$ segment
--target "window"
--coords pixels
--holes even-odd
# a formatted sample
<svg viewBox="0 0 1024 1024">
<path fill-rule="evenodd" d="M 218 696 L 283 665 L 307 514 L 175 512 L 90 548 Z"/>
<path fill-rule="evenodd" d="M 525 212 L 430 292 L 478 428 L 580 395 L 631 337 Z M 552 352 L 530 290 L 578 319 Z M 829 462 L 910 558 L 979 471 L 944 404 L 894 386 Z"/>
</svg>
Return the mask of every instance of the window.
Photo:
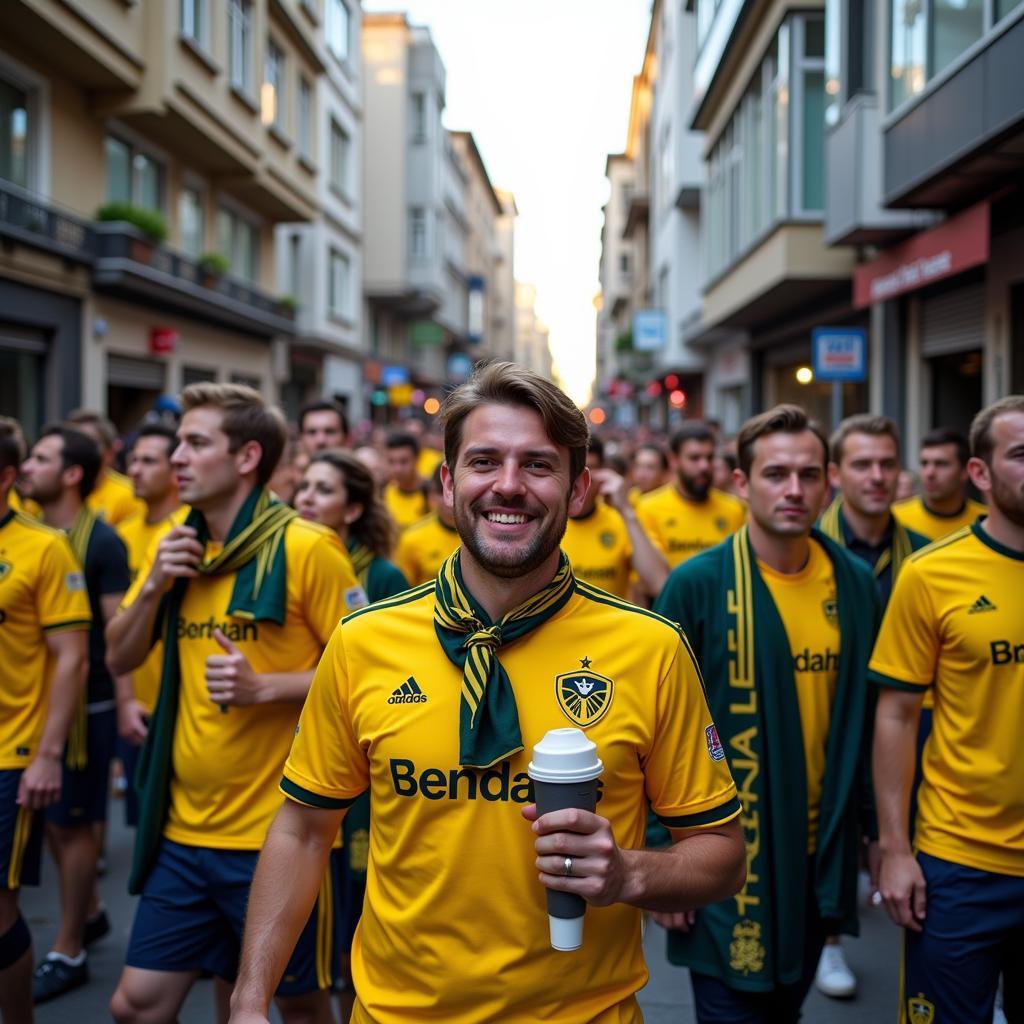
<svg viewBox="0 0 1024 1024">
<path fill-rule="evenodd" d="M 203 253 L 205 236 L 205 220 L 202 191 L 193 187 L 187 186 L 182 189 L 179 201 L 179 212 L 181 245 L 184 252 L 195 259 Z"/>
<path fill-rule="evenodd" d="M 659 144 L 659 160 L 658 165 L 659 179 L 658 194 L 655 199 L 658 205 L 664 208 L 670 205 L 672 200 L 671 190 L 674 166 L 670 123 L 666 123 L 662 129 Z"/>
<path fill-rule="evenodd" d="M 933 0 L 932 7 L 931 58 L 929 62 L 929 75 L 937 74 L 951 63 L 984 33 L 984 0 Z"/>
<path fill-rule="evenodd" d="M 351 16 L 346 0 L 326 0 L 326 23 L 325 27 L 327 43 L 330 49 L 339 60 L 348 61 L 350 54 L 350 28 Z"/>
<path fill-rule="evenodd" d="M 107 136 L 105 142 L 107 182 L 106 196 L 109 201 L 120 201 L 155 210 L 163 209 L 163 167 L 156 160 L 115 136 Z"/>
<path fill-rule="evenodd" d="M 252 0 L 228 0 L 229 32 L 229 70 L 231 86 L 247 94 L 251 91 L 252 69 Z"/>
<path fill-rule="evenodd" d="M 343 195 L 348 196 L 349 190 L 351 151 L 351 142 L 350 137 L 333 118 L 330 125 L 329 179 L 331 187 Z"/>
<path fill-rule="evenodd" d="M 427 220 L 426 211 L 420 207 L 410 209 L 410 255 L 412 259 L 419 260 L 427 259 L 428 253 Z"/>
<path fill-rule="evenodd" d="M 286 59 L 283 51 L 272 39 L 268 39 L 264 64 L 264 81 L 261 92 L 261 118 L 264 125 L 269 125 L 283 131 L 285 127 L 285 95 L 284 91 Z"/>
<path fill-rule="evenodd" d="M 182 35 L 188 37 L 204 49 L 208 48 L 207 16 L 207 0 L 180 0 L 180 29 Z"/>
<path fill-rule="evenodd" d="M 218 211 L 217 223 L 218 237 L 218 249 L 228 260 L 235 275 L 251 282 L 255 282 L 257 274 L 257 254 L 259 231 L 255 225 L 231 208 L 222 206 Z"/>
<path fill-rule="evenodd" d="M 289 236 L 288 274 L 289 284 L 289 293 L 291 297 L 297 299 L 301 290 L 301 272 L 302 268 L 301 253 L 301 246 L 302 240 L 300 234 L 294 233 Z"/>
<path fill-rule="evenodd" d="M 624 277 L 628 276 L 630 272 L 630 257 L 628 252 L 624 252 L 620 254 L 619 261 L 619 268 L 620 274 Z"/>
<path fill-rule="evenodd" d="M 351 261 L 347 255 L 336 250 L 330 250 L 329 257 L 329 269 L 328 292 L 329 311 L 333 315 L 347 318 L 351 317 Z"/>
<path fill-rule="evenodd" d="M 708 226 L 705 235 L 705 259 L 712 277 L 733 263 L 776 222 L 784 218 L 805 216 L 820 217 L 823 207 L 825 103 L 824 25 L 820 14 L 793 15 L 783 23 L 730 119 L 708 156 L 708 184 L 702 201 Z"/>
<path fill-rule="evenodd" d="M 889 63 L 890 71 L 889 108 L 893 109 L 922 91 L 929 80 L 955 62 L 965 51 L 994 27 L 997 22 L 1019 6 L 1022 0 L 938 0 L 889 0 Z"/>
<path fill-rule="evenodd" d="M 312 120 L 313 116 L 312 107 L 313 103 L 312 94 L 312 87 L 308 79 L 303 76 L 299 78 L 297 117 L 297 140 L 299 154 L 308 159 L 312 154 Z"/>
<path fill-rule="evenodd" d="M 411 110 L 412 132 L 413 141 L 419 143 L 426 141 L 427 137 L 426 102 L 426 95 L 422 92 L 413 92 L 411 98 Z"/>
<path fill-rule="evenodd" d="M 24 187 L 29 186 L 30 134 L 29 100 L 27 94 L 9 82 L 0 79 L 0 178 Z"/>
</svg>

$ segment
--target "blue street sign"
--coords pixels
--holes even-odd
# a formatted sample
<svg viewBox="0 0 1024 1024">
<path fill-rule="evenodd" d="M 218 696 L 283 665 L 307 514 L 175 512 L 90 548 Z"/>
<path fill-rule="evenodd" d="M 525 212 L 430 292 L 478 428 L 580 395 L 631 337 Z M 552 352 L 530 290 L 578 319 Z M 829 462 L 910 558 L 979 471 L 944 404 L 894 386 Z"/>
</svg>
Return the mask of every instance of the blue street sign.
<svg viewBox="0 0 1024 1024">
<path fill-rule="evenodd" d="M 651 351 L 660 349 L 665 346 L 667 338 L 667 317 L 663 311 L 654 309 L 636 310 L 633 319 L 633 346 L 636 351 Z"/>
<path fill-rule="evenodd" d="M 867 335 L 865 329 L 844 327 L 818 327 L 812 331 L 813 369 L 815 379 L 822 382 L 863 382 L 867 376 Z"/>
</svg>

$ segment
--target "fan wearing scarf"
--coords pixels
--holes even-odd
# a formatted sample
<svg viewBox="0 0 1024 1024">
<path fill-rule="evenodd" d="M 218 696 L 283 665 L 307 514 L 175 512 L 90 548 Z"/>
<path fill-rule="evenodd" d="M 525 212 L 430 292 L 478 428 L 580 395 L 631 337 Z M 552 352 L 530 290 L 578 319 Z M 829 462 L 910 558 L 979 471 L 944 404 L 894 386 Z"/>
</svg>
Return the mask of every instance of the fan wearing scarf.
<svg viewBox="0 0 1024 1024">
<path fill-rule="evenodd" d="M 747 882 L 735 897 L 679 919 L 661 921 L 669 927 L 669 960 L 690 967 L 698 1021 L 785 1023 L 797 1021 L 827 934 L 856 934 L 857 877 L 870 703 L 865 670 L 877 624 L 879 597 L 870 569 L 813 526 L 826 492 L 827 441 L 799 407 L 783 404 L 746 422 L 738 435 L 736 483 L 750 510 L 749 524 L 724 543 L 675 568 L 654 608 L 684 626 L 704 672 L 708 699 L 745 808 L 741 818 L 747 849 Z"/>
<path fill-rule="evenodd" d="M 101 468 L 101 451 L 92 438 L 77 428 L 62 424 L 45 427 L 22 468 L 24 492 L 40 505 L 47 526 L 65 531 L 84 577 L 92 618 L 89 636 L 89 666 L 86 691 L 68 734 L 61 799 L 47 810 L 47 831 L 61 878 L 61 923 L 51 949 L 32 976 L 34 1001 L 45 1002 L 89 981 L 85 947 L 89 934 L 99 936 L 109 929 L 96 889 L 96 870 L 103 827 L 106 823 L 110 766 L 116 735 L 115 684 L 106 663 L 104 624 L 113 617 L 130 582 L 126 549 L 114 530 L 90 508 L 87 501 Z"/>
<path fill-rule="evenodd" d="M 862 560 L 872 569 L 878 586 L 883 610 L 888 601 L 895 580 L 906 558 L 929 543 L 928 539 L 902 525 L 891 512 L 901 468 L 899 431 L 895 423 L 887 417 L 859 413 L 842 421 L 830 437 L 829 481 L 838 494 L 819 520 L 819 529 L 837 543 Z M 830 936 L 826 941 L 814 981 L 823 994 L 838 998 L 849 998 L 856 993 L 856 978 L 846 962 L 838 937 Z M 877 881 L 877 869 L 872 865 L 872 882 Z"/>
<path fill-rule="evenodd" d="M 437 580 L 351 615 L 338 627 L 318 668 L 281 784 L 288 799 L 268 835 L 251 894 L 243 961 L 232 1002 L 234 1024 L 267 1021 L 267 1003 L 315 894 L 315 888 L 344 809 L 369 788 L 372 806 L 366 899 L 352 948 L 356 1024 L 589 1021 L 640 1024 L 635 994 L 648 978 L 641 947 L 641 908 L 672 910 L 726 898 L 743 883 L 743 852 L 734 782 L 709 738 L 714 732 L 695 661 L 676 627 L 577 579 L 559 546 L 569 516 L 581 510 L 590 481 L 585 462 L 589 428 L 583 415 L 552 382 L 518 365 L 498 362 L 483 367 L 445 400 L 444 502 L 452 511 L 463 546 L 444 563 Z M 585 728 L 604 762 L 598 813 L 559 811 L 537 820 L 527 768 L 532 748 L 550 728 Z M 577 893 L 589 901 L 583 949 L 570 955 L 550 949 L 544 887 Z M 667 851 L 642 850 L 648 800 L 671 828 L 676 843 Z"/>
<path fill-rule="evenodd" d="M 239 385 L 196 384 L 182 392 L 184 413 L 171 459 L 181 500 L 192 507 L 187 519 L 161 537 L 108 630 L 110 663 L 119 673 L 142 665 L 156 639 L 164 641 L 160 687 L 136 774 L 141 808 L 129 888 L 140 896 L 121 980 L 110 1004 L 114 1019 L 173 1021 L 194 980 L 205 970 L 230 982 L 235 976 L 245 904 L 257 853 L 281 800 L 275 788 L 317 660 L 338 621 L 348 610 L 344 595 L 357 586 L 348 558 L 335 532 L 299 518 L 293 510 L 273 499 L 266 485 L 284 449 L 286 430 L 282 415 L 253 390 Z M 322 871 L 317 877 L 318 905 L 288 952 L 292 963 L 278 993 L 278 1006 L 286 1023 L 327 1012 L 334 965 L 331 937 L 333 879 Z"/>
<path fill-rule="evenodd" d="M 40 812 L 59 798 L 62 784 L 65 741 L 84 687 L 87 668 L 87 634 L 91 619 L 83 575 L 65 535 L 15 511 L 10 502 L 20 463 L 24 460 L 24 439 L 18 423 L 0 416 L 0 663 L 4 672 L 0 695 L 0 1018 L 11 1024 L 32 1020 L 33 955 L 30 929 L 18 906 L 21 886 L 39 884 L 44 815 Z M 69 475 L 80 474 L 80 467 L 72 468 Z"/>
</svg>

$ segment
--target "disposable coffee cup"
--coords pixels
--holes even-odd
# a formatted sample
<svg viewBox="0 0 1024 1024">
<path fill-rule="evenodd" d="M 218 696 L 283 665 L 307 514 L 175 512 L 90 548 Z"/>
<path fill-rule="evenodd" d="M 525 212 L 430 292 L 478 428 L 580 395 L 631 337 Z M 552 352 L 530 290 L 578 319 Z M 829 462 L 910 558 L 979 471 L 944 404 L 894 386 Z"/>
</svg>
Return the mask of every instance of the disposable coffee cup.
<svg viewBox="0 0 1024 1024">
<path fill-rule="evenodd" d="M 561 809 L 576 808 L 593 812 L 596 808 L 598 784 L 604 765 L 597 755 L 597 748 L 580 729 L 560 728 L 549 731 L 534 747 L 528 773 L 534 785 L 534 792 L 539 816 Z M 574 951 L 582 946 L 584 917 L 586 906 L 584 899 L 576 894 L 547 889 L 547 900 L 551 947 L 559 951 Z"/>
</svg>

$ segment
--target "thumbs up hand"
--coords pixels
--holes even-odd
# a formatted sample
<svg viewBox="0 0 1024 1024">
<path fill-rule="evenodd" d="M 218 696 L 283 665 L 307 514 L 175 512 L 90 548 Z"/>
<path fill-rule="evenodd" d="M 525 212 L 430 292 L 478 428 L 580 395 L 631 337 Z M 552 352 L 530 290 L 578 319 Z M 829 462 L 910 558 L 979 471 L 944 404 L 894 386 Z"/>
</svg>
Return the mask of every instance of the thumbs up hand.
<svg viewBox="0 0 1024 1024">
<path fill-rule="evenodd" d="M 225 635 L 220 629 L 214 629 L 213 637 L 225 653 L 220 655 L 209 655 L 206 660 L 205 679 L 211 701 L 220 705 L 223 711 L 229 706 L 244 706 L 260 703 L 262 699 L 260 681 L 246 657 Z"/>
</svg>

